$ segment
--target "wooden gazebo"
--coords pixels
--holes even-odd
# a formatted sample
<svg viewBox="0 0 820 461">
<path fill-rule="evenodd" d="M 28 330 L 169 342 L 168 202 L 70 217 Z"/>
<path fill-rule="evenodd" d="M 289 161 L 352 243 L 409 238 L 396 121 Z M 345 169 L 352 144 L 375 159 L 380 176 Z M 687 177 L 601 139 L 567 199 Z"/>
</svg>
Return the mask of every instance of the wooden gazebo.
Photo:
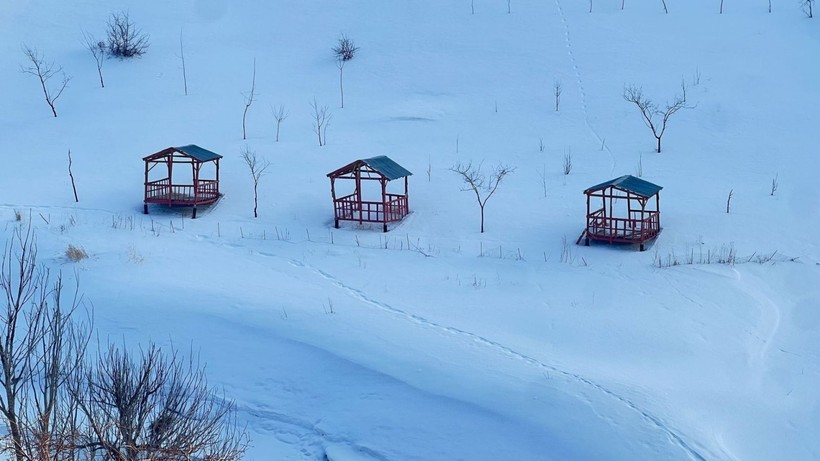
<svg viewBox="0 0 820 461">
<path fill-rule="evenodd" d="M 409 212 L 408 201 L 408 177 L 413 174 L 386 156 L 377 156 L 371 158 L 357 160 L 328 174 L 331 182 L 331 191 L 335 213 L 335 227 L 339 228 L 340 221 L 349 221 L 375 223 L 382 223 L 384 232 L 388 231 L 388 223 L 401 221 Z M 363 196 L 363 187 L 366 183 L 371 181 L 379 183 L 380 199 L 372 200 L 366 200 Z M 354 189 L 352 193 L 337 197 L 336 179 L 349 179 L 354 181 Z M 403 178 L 404 194 L 387 193 L 388 182 Z"/>
<path fill-rule="evenodd" d="M 587 197 L 586 229 L 578 240 L 585 239 L 585 246 L 592 240 L 614 243 L 640 244 L 640 252 L 645 250 L 645 242 L 655 238 L 661 231 L 660 221 L 659 194 L 662 187 L 631 175 L 626 175 L 588 188 L 583 192 Z"/>
<path fill-rule="evenodd" d="M 196 218 L 197 206 L 209 204 L 217 201 L 221 196 L 219 189 L 219 162 L 222 156 L 195 145 L 189 145 L 180 147 L 170 147 L 156 153 L 143 158 L 145 163 L 144 200 L 144 213 L 148 214 L 148 203 L 163 204 L 169 206 L 193 206 L 192 218 Z M 213 173 L 212 177 L 204 178 L 203 173 L 203 167 Z"/>
</svg>

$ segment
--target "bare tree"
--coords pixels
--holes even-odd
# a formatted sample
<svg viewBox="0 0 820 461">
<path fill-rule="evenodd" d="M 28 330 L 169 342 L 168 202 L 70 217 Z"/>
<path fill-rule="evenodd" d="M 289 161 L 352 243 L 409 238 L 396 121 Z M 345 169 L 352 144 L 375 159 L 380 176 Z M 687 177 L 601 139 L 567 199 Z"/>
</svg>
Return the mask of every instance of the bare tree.
<svg viewBox="0 0 820 461">
<path fill-rule="evenodd" d="M 30 65 L 21 67 L 22 72 L 36 76 L 39 81 L 47 103 L 52 111 L 54 117 L 57 117 L 55 105 L 56 100 L 60 97 L 71 78 L 66 75 L 61 66 L 56 67 L 52 62 L 46 62 L 45 59 L 36 48 L 32 48 L 23 44 L 23 51 Z M 49 86 L 49 82 L 56 74 L 60 75 L 60 83 L 53 86 Z"/>
<path fill-rule="evenodd" d="M 146 52 L 149 46 L 149 37 L 133 24 L 127 11 L 122 11 L 117 13 L 112 14 L 107 24 L 107 39 L 108 51 L 110 55 L 123 59 L 141 56 Z"/>
<path fill-rule="evenodd" d="M 815 1 L 816 0 L 801 0 L 801 4 L 804 12 L 807 16 L 809 18 L 813 18 L 813 5 Z"/>
<path fill-rule="evenodd" d="M 285 109 L 285 105 L 280 105 L 278 106 L 271 106 L 272 113 L 276 121 L 276 134 L 275 141 L 279 143 L 280 126 L 283 121 L 288 117 L 289 113 Z"/>
<path fill-rule="evenodd" d="M 332 115 L 328 111 L 328 106 L 319 106 L 315 98 L 310 105 L 313 110 L 313 122 L 314 132 L 317 134 L 319 146 L 324 146 L 326 143 L 326 130 Z"/>
<path fill-rule="evenodd" d="M 202 367 L 194 356 L 184 359 L 173 350 L 167 355 L 156 344 L 151 344 L 137 357 L 124 348 L 109 345 L 108 350 L 101 350 L 93 364 L 87 366 L 69 386 L 79 406 L 84 423 L 85 446 L 101 453 L 101 459 L 123 461 L 162 460 L 199 460 L 232 461 L 240 459 L 250 442 L 247 432 L 236 423 L 234 402 L 226 400 L 209 387 Z"/>
<path fill-rule="evenodd" d="M 667 127 L 670 117 L 681 109 L 691 107 L 686 105 L 686 98 L 685 93 L 681 96 L 676 96 L 672 103 L 667 103 L 665 107 L 661 109 L 652 101 L 648 98 L 644 97 L 642 93 L 642 88 L 634 86 L 627 86 L 624 90 L 623 96 L 626 101 L 633 103 L 637 106 L 646 124 L 651 130 L 657 142 L 656 150 L 659 154 L 661 151 L 661 141 Z M 685 92 L 685 84 L 683 87 Z"/>
<path fill-rule="evenodd" d="M 257 210 L 258 206 L 258 185 L 261 177 L 269 166 L 270 162 L 266 160 L 261 160 L 257 157 L 256 152 L 251 150 L 248 146 L 244 146 L 241 151 L 242 158 L 247 165 L 253 181 L 254 203 L 253 211 L 254 215 L 254 218 L 258 218 L 258 214 Z"/>
<path fill-rule="evenodd" d="M 492 197 L 503 180 L 508 175 L 516 169 L 499 163 L 487 177 L 481 170 L 481 163 L 476 168 L 471 162 L 466 164 L 458 163 L 449 169 L 458 174 L 461 178 L 465 185 L 461 190 L 474 192 L 478 204 L 480 209 L 480 232 L 484 233 L 485 214 L 484 212 L 487 201 Z"/>
<path fill-rule="evenodd" d="M 559 111 L 560 97 L 562 93 L 562 84 L 560 80 L 555 80 L 554 83 L 553 88 L 553 92 L 555 100 L 555 111 Z"/>
<path fill-rule="evenodd" d="M 338 41 L 336 46 L 332 48 L 332 50 L 336 58 L 336 65 L 339 70 L 340 95 L 341 103 L 341 108 L 344 108 L 343 74 L 344 68 L 347 62 L 353 59 L 359 48 L 346 35 L 342 34 Z"/>
<path fill-rule="evenodd" d="M 245 95 L 245 103 L 242 120 L 243 140 L 246 139 L 246 116 L 249 109 L 255 99 L 256 94 L 255 91 L 255 86 L 256 64 L 255 57 L 253 61 L 252 83 L 250 91 Z"/>
<path fill-rule="evenodd" d="M 102 66 L 105 59 L 106 43 L 96 39 L 88 33 L 84 31 L 83 34 L 83 45 L 92 55 L 95 61 L 101 86 L 104 89 L 104 81 L 102 71 Z"/>
<path fill-rule="evenodd" d="M 24 228 L 20 226 L 13 232 L 11 241 L 7 243 L 0 272 L 0 290 L 5 296 L 6 308 L 0 315 L 0 383 L 4 391 L 0 396 L 0 413 L 7 430 L 1 438 L 4 450 L 9 450 L 17 461 L 64 460 L 74 459 L 71 455 L 78 441 L 76 404 L 68 395 L 66 385 L 70 376 L 78 370 L 83 359 L 90 334 L 90 314 L 86 311 L 88 323 L 75 321 L 75 314 L 82 302 L 76 288 L 71 300 L 64 295 L 62 277 L 58 275 L 52 283 L 48 270 L 38 265 L 36 239 L 30 226 Z"/>
</svg>

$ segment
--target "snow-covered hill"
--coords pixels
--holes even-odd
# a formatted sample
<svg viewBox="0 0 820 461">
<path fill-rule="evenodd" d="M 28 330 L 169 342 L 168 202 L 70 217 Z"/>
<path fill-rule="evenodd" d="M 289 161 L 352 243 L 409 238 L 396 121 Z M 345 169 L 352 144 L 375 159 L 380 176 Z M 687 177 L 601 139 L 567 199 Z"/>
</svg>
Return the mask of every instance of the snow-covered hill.
<svg viewBox="0 0 820 461">
<path fill-rule="evenodd" d="M 820 390 L 820 249 L 812 232 L 820 227 L 819 90 L 820 23 L 805 16 L 793 0 L 747 2 L 702 0 L 655 2 L 585 2 L 564 0 L 386 1 L 81 1 L 29 0 L 0 6 L 0 157 L 0 215 L 4 240 L 11 236 L 17 211 L 37 229 L 41 262 L 79 280 L 82 292 L 93 304 L 99 334 L 138 343 L 191 344 L 202 352 L 210 379 L 235 400 L 254 440 L 247 459 L 334 460 L 669 459 L 722 460 L 817 459 L 820 455 Z M 585 187 L 637 172 L 660 186 L 663 232 L 645 253 L 630 247 L 573 245 L 584 226 Z M 389 232 L 349 225 L 334 230 L 328 173 L 354 160 L 384 154 L 410 170 L 410 216 Z M 174 146 L 194 143 L 221 154 L 221 201 L 192 221 L 187 209 L 142 211 L 143 156 Z M 124 10 L 151 37 L 149 50 L 141 59 L 104 61 L 105 88 L 100 88 L 93 57 L 82 45 L 83 31 L 102 37 L 110 13 Z M 486 206 L 486 233 L 479 233 L 478 206 L 450 168 L 458 162 L 515 167 Z M 635 106 L 621 97 L 629 84 L 662 105 L 685 88 L 690 107 L 672 116 L 660 155 Z M 22 45 L 33 46 L 72 77 L 52 116 L 35 78 L 19 71 L 26 63 Z M 253 219 L 251 177 L 239 154 L 245 146 L 272 164 L 260 182 L 259 218 Z M 344 68 L 344 108 L 339 108 L 339 75 L 331 49 L 344 33 L 361 49 Z M 319 147 L 312 126 L 312 101 L 332 113 L 325 146 Z M 708 254 L 736 252 L 738 264 L 687 264 Z M 242 140 L 242 116 L 256 62 L 256 98 L 247 115 L 248 139 Z M 68 244 L 83 246 L 91 258 L 73 264 L 63 256 Z M 80 201 L 74 204 L 67 167 L 70 148 Z M 277 143 L 272 105 L 288 111 Z M 188 95 L 184 95 L 180 42 L 184 45 Z M 554 83 L 562 85 L 559 111 L 555 110 Z"/>
</svg>

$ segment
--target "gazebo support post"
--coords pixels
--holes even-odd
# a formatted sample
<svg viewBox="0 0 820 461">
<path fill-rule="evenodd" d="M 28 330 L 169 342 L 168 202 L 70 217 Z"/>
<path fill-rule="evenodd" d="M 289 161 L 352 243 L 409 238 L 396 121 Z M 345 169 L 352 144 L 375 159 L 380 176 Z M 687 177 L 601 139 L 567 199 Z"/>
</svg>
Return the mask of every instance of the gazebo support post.
<svg viewBox="0 0 820 461">
<path fill-rule="evenodd" d="M 587 231 L 583 234 L 586 236 L 585 239 L 585 246 L 589 246 L 590 244 L 589 231 L 591 223 L 590 214 L 590 194 L 587 194 L 586 200 L 587 210 L 586 216 L 587 226 Z"/>
<path fill-rule="evenodd" d="M 359 215 L 359 224 L 361 225 L 363 221 L 363 208 L 361 186 L 361 168 L 357 168 L 354 173 L 355 177 L 356 194 L 356 198 L 358 207 Z"/>
<path fill-rule="evenodd" d="M 149 163 L 147 160 L 145 163 L 145 169 L 144 192 L 144 214 L 148 214 L 148 204 L 147 200 L 148 196 L 148 183 L 149 167 Z"/>
<path fill-rule="evenodd" d="M 386 188 L 387 180 L 383 178 L 379 180 L 381 184 L 382 204 L 382 214 L 383 228 L 383 232 L 387 232 L 388 213 L 387 198 Z"/>
<path fill-rule="evenodd" d="M 192 161 L 191 166 L 192 166 L 194 201 L 192 209 L 192 219 L 196 219 L 197 207 L 198 202 L 199 204 L 199 168 L 201 164 L 197 165 L 197 163 Z"/>
<path fill-rule="evenodd" d="M 409 195 L 408 178 L 406 175 L 404 178 L 404 209 L 402 213 L 402 218 L 408 214 L 409 214 Z"/>
<path fill-rule="evenodd" d="M 335 190 L 335 177 L 331 176 L 331 191 L 332 199 L 334 206 L 334 227 L 338 229 L 340 225 L 339 220 L 340 222 L 339 215 L 339 205 L 337 201 Z"/>
</svg>

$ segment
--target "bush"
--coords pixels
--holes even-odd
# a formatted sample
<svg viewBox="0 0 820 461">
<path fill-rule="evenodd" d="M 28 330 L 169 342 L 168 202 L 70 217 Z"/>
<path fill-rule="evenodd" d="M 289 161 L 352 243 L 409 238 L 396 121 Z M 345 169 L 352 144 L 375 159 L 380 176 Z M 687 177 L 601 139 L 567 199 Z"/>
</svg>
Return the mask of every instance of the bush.
<svg viewBox="0 0 820 461">
<path fill-rule="evenodd" d="M 123 11 L 118 13 L 113 13 L 108 21 L 107 42 L 108 53 L 112 56 L 122 59 L 139 56 L 145 53 L 149 45 L 148 36 L 135 26 L 131 21 L 128 12 Z"/>
</svg>

